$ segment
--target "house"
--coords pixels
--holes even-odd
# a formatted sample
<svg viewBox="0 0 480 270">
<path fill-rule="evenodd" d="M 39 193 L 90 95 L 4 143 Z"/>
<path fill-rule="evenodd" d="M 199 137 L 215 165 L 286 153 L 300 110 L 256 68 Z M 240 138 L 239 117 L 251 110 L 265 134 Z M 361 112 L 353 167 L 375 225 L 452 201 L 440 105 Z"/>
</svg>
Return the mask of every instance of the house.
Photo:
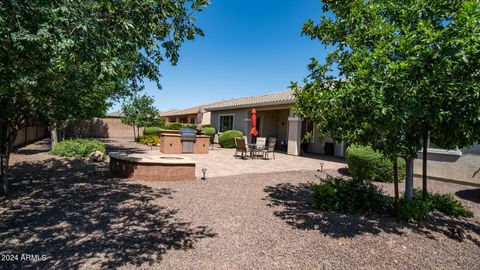
<svg viewBox="0 0 480 270">
<path fill-rule="evenodd" d="M 301 155 L 301 143 L 306 132 L 311 132 L 313 135 L 313 142 L 309 144 L 308 152 L 333 155 L 341 157 L 345 157 L 345 143 L 342 142 L 338 143 L 334 142 L 329 138 L 317 133 L 314 123 L 295 115 L 292 108 L 295 102 L 295 98 L 293 94 L 293 90 L 289 89 L 282 91 L 266 94 L 235 99 L 222 102 L 212 105 L 206 106 L 205 110 L 210 113 L 210 117 L 211 125 L 216 128 L 217 132 L 223 132 L 227 130 L 239 130 L 246 134 L 250 142 L 252 138 L 249 133 L 252 125 L 251 113 L 252 109 L 256 109 L 256 127 L 261 137 L 270 137 L 272 136 L 277 138 L 277 148 L 281 150 L 286 150 L 289 155 Z"/>
<path fill-rule="evenodd" d="M 213 103 L 205 104 L 185 109 L 176 110 L 172 110 L 160 113 L 160 119 L 164 120 L 167 123 L 175 122 L 177 123 L 198 124 L 205 125 L 210 124 L 210 112 L 205 111 L 206 106 L 213 106 L 222 102 L 215 102 Z"/>
</svg>

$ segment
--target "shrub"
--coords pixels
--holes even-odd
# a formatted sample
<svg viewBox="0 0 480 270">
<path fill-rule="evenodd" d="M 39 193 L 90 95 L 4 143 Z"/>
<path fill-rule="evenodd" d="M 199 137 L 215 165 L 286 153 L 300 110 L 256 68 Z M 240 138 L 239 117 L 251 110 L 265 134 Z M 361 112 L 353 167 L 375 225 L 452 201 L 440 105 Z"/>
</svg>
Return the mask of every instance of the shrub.
<svg viewBox="0 0 480 270">
<path fill-rule="evenodd" d="M 328 175 L 327 179 L 318 184 L 314 184 L 311 186 L 313 206 L 316 209 L 324 211 L 335 211 L 341 213 L 356 214 L 373 213 L 379 211 L 384 211 L 388 210 L 388 200 L 382 193 L 380 189 L 371 182 L 362 180 L 358 178 L 354 178 L 346 180 L 341 178 L 335 178 Z"/>
<path fill-rule="evenodd" d="M 332 211 L 349 214 L 371 214 L 377 212 L 394 215 L 394 199 L 384 195 L 378 187 L 369 181 L 364 181 L 358 178 L 354 178 L 347 180 L 328 176 L 326 180 L 318 184 L 311 184 L 313 208 L 324 211 Z M 400 198 L 400 218 L 408 222 L 412 222 L 425 221 L 430 219 L 430 213 L 434 211 L 438 211 L 443 213 L 448 216 L 459 217 L 470 217 L 474 214 L 450 194 L 430 194 L 426 200 L 423 200 L 421 190 L 415 188 L 413 197 L 410 202 L 404 198 Z"/>
<path fill-rule="evenodd" d="M 373 150 L 368 146 L 360 146 L 352 145 L 347 150 L 346 160 L 350 174 L 354 177 L 381 182 L 393 182 L 393 165 L 391 161 L 382 154 Z M 405 161 L 399 157 L 398 162 L 398 173 L 399 181 L 403 181 L 405 174 Z"/>
<path fill-rule="evenodd" d="M 203 127 L 202 132 L 204 134 L 208 136 L 210 136 L 210 141 L 212 144 L 214 137 L 214 136 L 216 133 L 216 132 L 215 128 L 211 127 Z"/>
<path fill-rule="evenodd" d="M 99 151 L 106 155 L 106 152 L 104 144 L 97 140 L 91 139 L 73 139 L 71 140 L 65 140 L 58 143 L 51 149 L 49 153 L 53 155 L 65 157 L 69 157 L 84 158 L 86 157 L 94 151 Z"/>
<path fill-rule="evenodd" d="M 213 127 L 209 124 L 204 124 L 206 125 L 202 125 L 202 128 Z"/>
<path fill-rule="evenodd" d="M 242 137 L 243 135 L 244 134 L 240 131 L 236 130 L 228 130 L 230 131 L 226 131 L 220 134 L 219 139 L 219 144 L 224 148 L 234 148 L 235 146 L 235 138 L 238 137 Z"/>
<path fill-rule="evenodd" d="M 156 135 L 143 135 L 145 136 L 140 137 L 138 141 L 141 144 L 148 145 L 146 144 L 158 145 L 160 142 L 160 137 Z"/>
<path fill-rule="evenodd" d="M 159 127 L 147 127 L 146 129 L 145 127 L 143 134 L 146 135 L 154 135 L 159 136 L 162 129 Z"/>
<path fill-rule="evenodd" d="M 460 217 L 473 217 L 473 212 L 467 208 L 460 202 L 454 198 L 452 194 L 441 194 L 435 193 L 437 194 L 430 194 L 428 198 L 431 203 L 431 207 L 435 210 L 439 211 L 449 216 Z"/>
<path fill-rule="evenodd" d="M 434 193 L 436 194 L 429 193 L 427 199 L 423 201 L 422 191 L 415 188 L 413 197 L 411 201 L 407 201 L 404 197 L 400 201 L 400 210 L 401 218 L 409 222 L 427 221 L 430 217 L 429 212 L 438 211 L 448 216 L 459 217 L 472 217 L 474 213 L 463 205 L 450 194 L 442 194 Z"/>
</svg>

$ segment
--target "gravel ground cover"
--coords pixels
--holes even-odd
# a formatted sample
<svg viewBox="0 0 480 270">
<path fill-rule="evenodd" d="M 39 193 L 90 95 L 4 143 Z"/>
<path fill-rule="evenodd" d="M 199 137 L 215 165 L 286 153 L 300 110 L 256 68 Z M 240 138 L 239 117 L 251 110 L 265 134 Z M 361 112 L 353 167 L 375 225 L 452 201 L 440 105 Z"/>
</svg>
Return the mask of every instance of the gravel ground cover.
<svg viewBox="0 0 480 270">
<path fill-rule="evenodd" d="M 474 211 L 475 217 L 467 219 L 453 219 L 437 215 L 432 223 L 413 226 L 403 223 L 397 224 L 389 218 L 359 217 L 312 210 L 307 183 L 316 181 L 327 174 L 337 175 L 339 171 L 329 170 L 323 172 L 305 171 L 244 175 L 210 178 L 205 181 L 152 183 L 119 179 L 91 175 L 93 165 L 83 160 L 53 158 L 45 153 L 41 144 L 21 150 L 11 158 L 14 164 L 11 171 L 14 181 L 14 194 L 9 198 L 0 197 L 0 254 L 45 254 L 47 259 L 10 262 L 0 261 L 0 268 L 9 269 L 22 268 L 97 269 L 101 268 L 140 269 L 405 269 L 480 269 L 480 188 L 430 181 L 429 188 L 435 192 L 452 193 Z M 447 237 L 448 228 L 464 228 L 467 238 L 462 242 Z M 392 184 L 380 184 L 388 194 L 392 192 Z M 417 178 L 415 183 L 418 187 L 421 183 Z"/>
</svg>

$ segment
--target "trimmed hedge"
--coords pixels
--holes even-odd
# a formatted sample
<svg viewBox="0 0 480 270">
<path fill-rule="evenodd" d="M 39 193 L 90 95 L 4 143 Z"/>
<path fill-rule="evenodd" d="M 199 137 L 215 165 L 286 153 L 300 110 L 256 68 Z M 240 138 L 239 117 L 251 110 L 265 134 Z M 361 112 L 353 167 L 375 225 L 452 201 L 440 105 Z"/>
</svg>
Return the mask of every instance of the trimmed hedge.
<svg viewBox="0 0 480 270">
<path fill-rule="evenodd" d="M 193 124 L 172 123 L 166 123 L 160 122 L 162 123 L 158 123 L 151 127 L 159 128 L 159 129 L 178 130 L 184 127 L 196 129 L 197 127 L 197 125 Z"/>
<path fill-rule="evenodd" d="M 145 136 L 151 136 L 153 135 L 160 136 L 160 131 L 161 133 L 162 128 L 158 127 L 148 127 L 144 129 L 144 132 L 143 132 Z"/>
<path fill-rule="evenodd" d="M 383 182 L 393 182 L 393 163 L 381 153 L 374 151 L 370 146 L 362 146 L 352 145 L 347 149 L 346 158 L 349 172 L 354 177 L 369 180 Z M 398 175 L 400 183 L 405 177 L 405 161 L 399 157 L 398 162 Z"/>
<path fill-rule="evenodd" d="M 226 131 L 220 134 L 219 139 L 219 144 L 224 148 L 235 148 L 235 138 L 238 137 L 243 137 L 243 133 L 241 131 L 235 130 L 228 130 L 230 131 Z"/>
<path fill-rule="evenodd" d="M 212 144 L 214 137 L 214 136 L 216 133 L 216 132 L 215 128 L 211 127 L 203 127 L 202 132 L 205 135 L 210 136 L 210 141 Z"/>
<path fill-rule="evenodd" d="M 51 149 L 49 153 L 53 155 L 64 157 L 68 157 L 85 158 L 93 152 L 95 151 L 99 151 L 106 155 L 106 150 L 104 144 L 97 140 L 91 139 L 73 139 L 71 140 L 65 140 L 58 143 Z"/>
</svg>

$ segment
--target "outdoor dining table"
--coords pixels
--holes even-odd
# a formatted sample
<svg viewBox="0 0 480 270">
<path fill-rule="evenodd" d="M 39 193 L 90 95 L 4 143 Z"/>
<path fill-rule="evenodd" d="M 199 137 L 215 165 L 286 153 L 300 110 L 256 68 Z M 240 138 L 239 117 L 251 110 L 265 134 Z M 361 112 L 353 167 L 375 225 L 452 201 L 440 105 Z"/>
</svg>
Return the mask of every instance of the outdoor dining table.
<svg viewBox="0 0 480 270">
<path fill-rule="evenodd" d="M 248 145 L 247 143 L 248 149 L 250 152 L 250 156 L 253 160 L 255 157 L 255 151 L 257 147 L 258 146 L 254 143 L 249 143 Z"/>
<path fill-rule="evenodd" d="M 258 148 L 258 150 L 262 150 L 265 148 L 261 147 L 260 148 L 256 145 L 258 144 L 252 143 L 248 143 L 247 145 L 248 147 L 249 152 L 250 150 L 250 157 L 253 159 L 255 159 L 255 152 Z"/>
</svg>

